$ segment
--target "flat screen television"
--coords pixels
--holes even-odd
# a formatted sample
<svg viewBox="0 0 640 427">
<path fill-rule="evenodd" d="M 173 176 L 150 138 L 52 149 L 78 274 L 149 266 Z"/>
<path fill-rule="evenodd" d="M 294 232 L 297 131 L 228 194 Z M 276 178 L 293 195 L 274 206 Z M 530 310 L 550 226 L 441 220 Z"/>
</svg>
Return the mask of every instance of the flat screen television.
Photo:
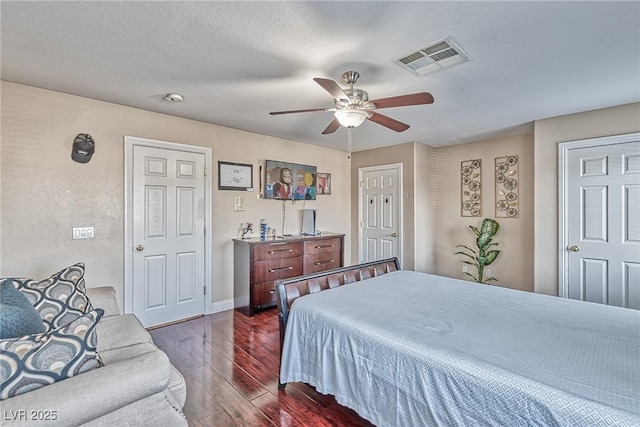
<svg viewBox="0 0 640 427">
<path fill-rule="evenodd" d="M 265 177 L 265 199 L 288 200 L 316 200 L 317 166 L 312 166 L 272 160 L 266 160 Z"/>
</svg>

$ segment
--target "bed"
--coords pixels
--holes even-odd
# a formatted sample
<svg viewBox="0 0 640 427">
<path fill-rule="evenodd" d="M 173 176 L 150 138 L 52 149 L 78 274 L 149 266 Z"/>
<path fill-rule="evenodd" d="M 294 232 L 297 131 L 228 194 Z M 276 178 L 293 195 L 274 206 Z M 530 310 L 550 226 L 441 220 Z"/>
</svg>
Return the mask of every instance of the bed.
<svg viewBox="0 0 640 427">
<path fill-rule="evenodd" d="M 640 312 L 632 310 L 525 292 L 399 269 L 397 259 L 388 259 L 280 281 L 276 285 L 280 323 L 281 351 L 280 386 L 283 390 L 287 382 L 305 382 L 379 426 L 640 426 Z"/>
</svg>

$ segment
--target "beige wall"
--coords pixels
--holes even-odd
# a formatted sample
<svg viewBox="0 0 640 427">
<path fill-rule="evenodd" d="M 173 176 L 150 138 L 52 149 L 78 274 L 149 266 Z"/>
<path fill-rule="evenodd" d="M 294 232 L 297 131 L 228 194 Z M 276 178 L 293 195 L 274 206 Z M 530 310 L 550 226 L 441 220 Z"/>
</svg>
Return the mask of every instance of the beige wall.
<svg viewBox="0 0 640 427">
<path fill-rule="evenodd" d="M 533 182 L 533 135 L 523 135 L 438 148 L 435 151 L 435 167 L 434 192 L 436 200 L 437 214 L 435 233 L 435 274 L 464 279 L 468 278 L 462 271 L 461 256 L 452 254 L 457 251 L 456 245 L 463 244 L 475 248 L 475 236 L 468 226 L 473 225 L 479 227 L 483 218 L 494 218 L 500 223 L 500 230 L 494 239 L 502 253 L 489 268 L 498 281 L 489 283 L 521 290 L 533 291 Z M 518 218 L 495 218 L 495 158 L 509 155 L 519 155 L 519 195 L 520 205 Z M 482 217 L 462 217 L 460 211 L 460 162 L 473 159 L 482 159 Z"/>
<path fill-rule="evenodd" d="M 318 171 L 332 173 L 332 194 L 307 202 L 305 207 L 318 209 L 318 229 L 346 233 L 345 265 L 357 262 L 358 202 L 357 172 L 359 167 L 396 163 L 403 163 L 404 197 L 404 268 L 463 278 L 458 258 L 452 255 L 456 244 L 473 241 L 467 226 L 480 221 L 459 216 L 459 174 L 460 160 L 483 158 L 483 217 L 493 217 L 494 186 L 492 164 L 495 157 L 511 154 L 520 155 L 521 214 L 518 219 L 500 220 L 502 228 L 496 239 L 505 252 L 491 267 L 500 284 L 557 296 L 557 146 L 559 142 L 640 131 L 640 103 L 540 120 L 536 122 L 534 136 L 519 136 L 435 149 L 414 143 L 354 153 L 351 166 L 344 152 L 323 148 L 20 85 L 2 82 L 2 123 L 0 147 L 0 276 L 22 275 L 41 278 L 79 260 L 87 263 L 87 285 L 113 284 L 123 297 L 123 238 L 124 228 L 123 135 L 128 135 L 208 147 L 213 150 L 213 169 L 210 175 L 213 192 L 212 278 L 214 303 L 232 298 L 232 242 L 241 223 L 264 218 L 280 231 L 282 202 L 256 200 L 255 193 L 246 193 L 247 211 L 233 212 L 233 191 L 217 191 L 216 160 L 252 163 L 257 183 L 257 165 L 267 158 L 318 165 Z M 98 145 L 92 162 L 82 165 L 69 160 L 73 137 L 80 132 L 92 133 Z M 304 204 L 288 202 L 285 232 L 295 232 L 299 226 L 296 213 Z M 95 240 L 71 240 L 71 228 L 75 226 L 95 226 Z"/>
<path fill-rule="evenodd" d="M 352 259 L 357 260 L 357 168 L 399 162 L 404 164 L 405 202 L 403 223 L 405 234 L 412 233 L 404 244 L 405 268 L 465 279 L 459 257 L 453 256 L 456 244 L 474 242 L 467 226 L 481 223 L 480 219 L 464 218 L 460 216 L 460 161 L 477 158 L 483 159 L 483 217 L 494 217 L 495 186 L 493 180 L 493 158 L 513 154 L 520 155 L 520 216 L 516 219 L 500 219 L 501 229 L 496 238 L 504 252 L 491 266 L 492 272 L 499 280 L 499 285 L 558 296 L 558 229 L 557 218 L 558 208 L 557 149 L 560 142 L 630 133 L 640 131 L 640 103 L 625 105 L 539 120 L 534 123 L 534 134 L 476 142 L 446 147 L 431 148 L 412 143 L 354 153 L 352 168 L 352 232 L 353 238 Z M 431 185 L 423 184 L 429 180 Z"/>
<path fill-rule="evenodd" d="M 423 272 L 436 273 L 435 255 L 434 251 L 437 237 L 436 228 L 437 211 L 438 207 L 435 195 L 435 187 L 434 182 L 437 177 L 436 160 L 436 150 L 423 144 L 415 144 L 415 175 L 414 179 L 415 185 L 415 206 L 413 215 L 415 223 L 415 270 Z"/>
<path fill-rule="evenodd" d="M 41 279 L 79 260 L 86 263 L 87 286 L 114 285 L 118 291 L 119 302 L 123 307 L 124 207 L 124 135 L 208 147 L 212 148 L 213 162 L 209 176 L 213 190 L 212 223 L 212 302 L 227 301 L 232 298 L 233 268 L 232 238 L 236 237 L 241 222 L 256 222 L 263 217 L 281 233 L 282 202 L 256 199 L 256 192 L 245 193 L 247 209 L 243 212 L 233 212 L 233 196 L 239 192 L 217 190 L 217 160 L 254 164 L 255 189 L 258 181 L 258 165 L 267 158 L 316 165 L 319 171 L 332 173 L 332 196 L 319 196 L 316 201 L 287 203 L 285 232 L 292 233 L 300 230 L 298 210 L 304 207 L 318 209 L 318 229 L 346 233 L 345 248 L 351 245 L 349 217 L 351 195 L 349 162 L 344 152 L 265 136 L 180 118 L 6 82 L 2 82 L 0 182 L 0 276 L 25 276 Z M 77 133 L 90 133 L 96 141 L 96 153 L 88 164 L 79 164 L 70 159 L 72 142 Z M 91 240 L 71 240 L 72 227 L 95 226 L 96 238 Z M 345 264 L 351 264 L 350 252 L 345 250 Z"/>
<path fill-rule="evenodd" d="M 403 247 L 404 268 L 464 279 L 460 257 L 453 255 L 457 244 L 473 245 L 474 237 L 468 225 L 480 226 L 481 218 L 460 217 L 460 161 L 479 158 L 483 160 L 483 217 L 495 217 L 494 208 L 494 158 L 509 155 L 518 155 L 520 159 L 520 214 L 518 218 L 500 219 L 501 229 L 496 239 L 504 253 L 491 265 L 492 273 L 500 280 L 497 284 L 517 289 L 533 291 L 533 139 L 532 134 L 440 148 L 433 148 L 417 143 L 412 143 L 354 153 L 352 167 L 352 234 L 353 238 L 352 259 L 358 259 L 357 246 L 358 203 L 357 198 L 357 170 L 361 167 L 393 163 L 403 163 L 404 207 L 403 227 L 405 239 Z"/>
<path fill-rule="evenodd" d="M 536 121 L 534 126 L 535 192 L 535 291 L 539 293 L 558 295 L 558 150 L 558 143 L 576 140 L 630 133 L 640 131 L 640 102 L 620 106 L 557 117 Z"/>
</svg>

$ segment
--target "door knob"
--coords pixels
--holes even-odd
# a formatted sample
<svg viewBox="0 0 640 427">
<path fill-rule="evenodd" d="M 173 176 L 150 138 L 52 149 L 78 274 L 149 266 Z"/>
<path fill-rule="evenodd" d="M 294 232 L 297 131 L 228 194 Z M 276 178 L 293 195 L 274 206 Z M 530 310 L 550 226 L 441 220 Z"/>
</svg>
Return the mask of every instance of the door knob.
<svg viewBox="0 0 640 427">
<path fill-rule="evenodd" d="M 577 252 L 580 251 L 580 247 L 576 245 L 574 245 L 569 247 L 569 250 L 573 252 Z"/>
<path fill-rule="evenodd" d="M 391 234 L 391 237 L 397 237 L 397 232 L 396 234 L 395 232 Z"/>
<path fill-rule="evenodd" d="M 137 245 L 135 249 L 136 249 L 136 251 L 140 252 L 144 250 L 144 246 L 142 245 Z"/>
</svg>

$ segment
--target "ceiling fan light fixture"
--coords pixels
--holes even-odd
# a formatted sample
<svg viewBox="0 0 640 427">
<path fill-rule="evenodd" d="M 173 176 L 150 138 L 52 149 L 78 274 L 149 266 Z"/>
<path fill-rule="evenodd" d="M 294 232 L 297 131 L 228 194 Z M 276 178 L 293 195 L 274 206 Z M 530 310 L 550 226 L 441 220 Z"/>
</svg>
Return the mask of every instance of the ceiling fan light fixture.
<svg viewBox="0 0 640 427">
<path fill-rule="evenodd" d="M 369 117 L 369 113 L 365 111 L 356 109 L 343 109 L 335 112 L 334 115 L 335 117 L 342 126 L 348 128 L 354 128 L 359 126 Z"/>
</svg>

